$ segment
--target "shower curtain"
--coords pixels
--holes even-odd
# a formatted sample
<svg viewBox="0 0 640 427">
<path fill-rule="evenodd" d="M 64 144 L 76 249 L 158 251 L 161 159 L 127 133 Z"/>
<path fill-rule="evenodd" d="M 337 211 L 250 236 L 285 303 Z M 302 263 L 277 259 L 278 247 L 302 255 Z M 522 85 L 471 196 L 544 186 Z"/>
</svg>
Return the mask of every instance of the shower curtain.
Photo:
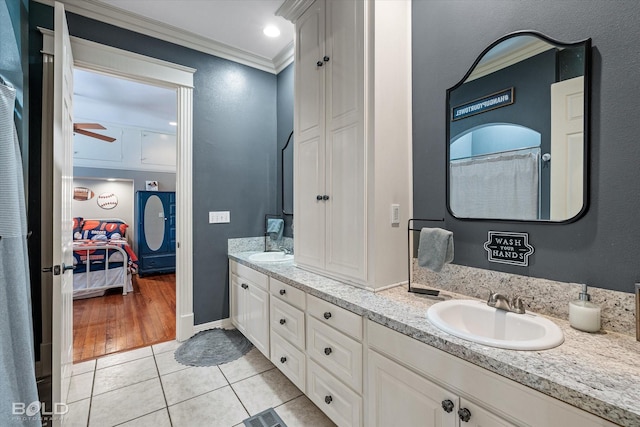
<svg viewBox="0 0 640 427">
<path fill-rule="evenodd" d="M 31 308 L 30 284 L 26 238 L 27 228 L 21 155 L 13 119 L 16 92 L 0 79 L 0 425 L 14 426 L 12 425 L 37 426 L 41 425 L 35 373 Z"/>
<path fill-rule="evenodd" d="M 469 218 L 538 219 L 539 193 L 539 149 L 526 152 L 509 152 L 455 161 L 450 163 L 450 206 L 456 217 Z"/>
</svg>

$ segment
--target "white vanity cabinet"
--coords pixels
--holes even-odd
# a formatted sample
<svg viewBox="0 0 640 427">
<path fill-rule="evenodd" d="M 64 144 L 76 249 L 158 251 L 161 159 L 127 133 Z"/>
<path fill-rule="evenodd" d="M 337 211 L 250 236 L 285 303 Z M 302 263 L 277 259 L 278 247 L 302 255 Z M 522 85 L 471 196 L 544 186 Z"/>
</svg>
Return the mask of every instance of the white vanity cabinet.
<svg viewBox="0 0 640 427">
<path fill-rule="evenodd" d="M 230 311 L 232 324 L 248 338 L 258 350 L 262 352 L 266 357 L 270 357 L 269 322 L 269 277 L 234 261 L 230 261 Z"/>
<path fill-rule="evenodd" d="M 304 312 L 306 304 L 305 293 L 302 291 L 273 278 L 270 278 L 270 312 L 271 346 L 270 361 L 303 392 L 305 392 L 306 382 L 305 329 L 305 316 Z"/>
<path fill-rule="evenodd" d="M 410 199 L 410 156 L 411 136 L 410 113 L 410 70 L 409 1 L 380 2 L 353 0 L 319 0 L 313 1 L 286 0 L 279 13 L 296 24 L 295 55 L 294 130 L 294 211 L 294 242 L 296 263 L 306 269 L 361 285 L 375 288 L 404 280 L 406 261 L 406 235 L 400 226 L 392 227 L 389 215 L 379 215 L 390 211 L 392 204 L 399 204 L 402 208 L 399 223 L 406 223 Z"/>
<path fill-rule="evenodd" d="M 307 327 L 307 396 L 339 426 L 361 426 L 363 421 L 363 401 L 362 397 L 363 385 L 363 350 L 362 339 L 363 321 L 362 317 L 311 295 L 307 295 L 307 313 L 306 317 Z"/>
<path fill-rule="evenodd" d="M 408 425 L 464 427 L 471 426 L 548 426 L 612 427 L 614 424 L 474 365 L 371 321 L 367 321 L 368 341 L 368 395 L 367 406 L 368 426 Z"/>
</svg>

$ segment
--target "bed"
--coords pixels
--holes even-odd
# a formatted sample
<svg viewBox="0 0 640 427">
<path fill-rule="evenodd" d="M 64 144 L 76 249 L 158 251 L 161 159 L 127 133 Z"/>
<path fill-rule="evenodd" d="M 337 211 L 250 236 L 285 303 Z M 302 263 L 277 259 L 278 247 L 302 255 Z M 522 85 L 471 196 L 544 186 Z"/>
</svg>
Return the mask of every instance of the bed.
<svg viewBox="0 0 640 427">
<path fill-rule="evenodd" d="M 73 299 L 80 299 L 104 295 L 106 290 L 112 288 L 122 288 L 123 295 L 133 291 L 131 276 L 137 269 L 137 257 L 126 239 L 126 230 L 128 226 L 125 222 L 119 219 L 84 219 L 77 216 L 74 220 L 73 241 L 73 251 L 74 265 L 73 284 L 74 288 Z"/>
</svg>

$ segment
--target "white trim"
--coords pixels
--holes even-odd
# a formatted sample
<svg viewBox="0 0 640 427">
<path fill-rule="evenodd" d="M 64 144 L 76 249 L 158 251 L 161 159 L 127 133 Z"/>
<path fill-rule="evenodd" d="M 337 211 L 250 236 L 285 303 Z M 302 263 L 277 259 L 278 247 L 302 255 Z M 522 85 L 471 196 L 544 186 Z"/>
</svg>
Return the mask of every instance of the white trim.
<svg viewBox="0 0 640 427">
<path fill-rule="evenodd" d="M 219 320 L 202 324 L 194 325 L 194 334 L 200 332 L 207 330 L 216 328 L 227 329 L 235 329 L 235 327 L 233 326 L 230 318 L 227 318 Z"/>
<path fill-rule="evenodd" d="M 294 61 L 294 43 L 293 41 L 285 47 L 273 60 L 276 68 L 276 74 L 279 74 L 280 72 Z"/>
<path fill-rule="evenodd" d="M 192 217 L 193 194 L 192 183 L 193 76 L 194 69 L 166 62 L 80 39 L 71 38 L 75 65 L 90 70 L 116 75 L 145 83 L 160 85 L 176 89 L 178 107 L 176 137 L 177 153 L 176 176 L 176 208 L 177 212 L 176 229 L 177 248 L 176 255 L 176 339 L 183 342 L 194 334 L 193 295 L 193 240 Z M 53 32 L 45 29 L 40 29 L 43 35 L 43 53 L 48 54 L 47 50 L 52 46 Z"/>
<path fill-rule="evenodd" d="M 465 80 L 468 82 L 490 74 L 499 70 L 515 64 L 553 48 L 553 46 L 543 40 L 535 39 L 529 43 L 505 54 L 497 57 L 476 67 L 470 76 Z"/>
<path fill-rule="evenodd" d="M 95 0 L 61 0 L 67 11 L 79 15 L 165 41 L 173 43 L 208 54 L 232 61 L 277 75 L 277 70 L 282 63 L 293 60 L 293 51 L 288 55 L 292 58 L 279 62 L 288 50 L 288 46 L 272 60 L 210 39 L 161 22 L 137 15 Z M 40 3 L 53 6 L 54 0 L 34 0 Z"/>
<path fill-rule="evenodd" d="M 316 0 L 285 0 L 281 6 L 276 10 L 275 15 L 280 16 L 294 23 L 313 3 Z"/>
</svg>

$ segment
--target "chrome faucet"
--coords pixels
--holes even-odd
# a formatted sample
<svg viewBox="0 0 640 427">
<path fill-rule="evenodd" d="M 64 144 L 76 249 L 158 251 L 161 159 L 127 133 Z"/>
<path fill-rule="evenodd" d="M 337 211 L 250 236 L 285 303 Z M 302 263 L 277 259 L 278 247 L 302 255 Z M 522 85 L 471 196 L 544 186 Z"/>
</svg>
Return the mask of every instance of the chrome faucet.
<svg viewBox="0 0 640 427">
<path fill-rule="evenodd" d="M 285 248 L 287 247 L 279 247 L 280 250 L 285 254 L 293 254 L 293 250 L 291 249 Z"/>
<path fill-rule="evenodd" d="M 490 292 L 489 297 L 487 301 L 487 305 L 494 308 L 519 314 L 525 314 L 525 309 L 523 300 L 518 296 L 511 299 L 504 295 L 497 293 Z"/>
</svg>

